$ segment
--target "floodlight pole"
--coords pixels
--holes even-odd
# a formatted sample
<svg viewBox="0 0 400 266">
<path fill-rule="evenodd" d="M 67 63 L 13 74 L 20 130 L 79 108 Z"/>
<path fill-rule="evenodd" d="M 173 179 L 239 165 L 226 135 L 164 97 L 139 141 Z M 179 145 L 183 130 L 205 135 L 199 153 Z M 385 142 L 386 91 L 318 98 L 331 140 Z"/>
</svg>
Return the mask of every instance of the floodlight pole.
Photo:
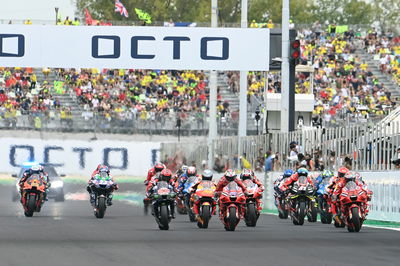
<svg viewBox="0 0 400 266">
<path fill-rule="evenodd" d="M 282 11 L 282 54 L 281 75 L 282 73 L 281 82 L 281 132 L 289 132 L 289 104 L 290 104 L 289 100 L 290 96 L 289 79 L 290 75 L 289 74 L 289 15 L 290 13 L 289 8 L 289 4 L 290 0 L 283 0 Z"/>
<path fill-rule="evenodd" d="M 240 169 L 240 157 L 243 153 L 241 143 L 241 137 L 245 137 L 247 134 L 247 77 L 248 71 L 240 71 L 240 81 L 239 104 L 239 117 L 238 140 L 238 155 L 237 168 Z M 248 6 L 248 0 L 241 0 L 241 28 L 247 28 L 248 24 L 247 20 Z"/>
<path fill-rule="evenodd" d="M 217 71 L 211 69 L 210 73 L 209 88 L 210 88 L 209 99 L 209 123 L 208 146 L 208 168 L 211 169 L 213 168 L 213 141 L 217 136 L 217 119 L 216 121 L 217 113 Z M 218 20 L 217 16 L 218 4 L 218 0 L 211 0 L 211 27 L 215 28 L 218 27 Z"/>
</svg>

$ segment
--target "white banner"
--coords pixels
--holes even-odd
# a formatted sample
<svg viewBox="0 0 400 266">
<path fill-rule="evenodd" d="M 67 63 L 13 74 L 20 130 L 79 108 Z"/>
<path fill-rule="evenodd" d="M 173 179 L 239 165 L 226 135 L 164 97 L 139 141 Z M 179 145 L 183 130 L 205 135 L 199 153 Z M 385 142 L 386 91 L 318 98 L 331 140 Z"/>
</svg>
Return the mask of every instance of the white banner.
<svg viewBox="0 0 400 266">
<path fill-rule="evenodd" d="M 31 67 L 94 68 L 156 69 L 195 70 L 252 70 L 265 71 L 269 69 L 269 29 L 213 28 L 167 27 L 94 26 L 64 26 L 0 25 L 0 65 L 4 67 Z"/>
<path fill-rule="evenodd" d="M 158 159 L 160 143 L 154 142 L 139 142 L 117 141 L 102 140 L 94 141 L 59 140 L 24 139 L 22 138 L 1 138 L 0 143 L 1 147 L 0 152 L 0 173 L 18 173 L 21 165 L 25 162 L 33 161 L 42 163 L 49 163 L 55 166 L 58 173 L 69 174 L 76 174 L 89 176 L 98 164 L 105 164 L 109 166 L 112 173 L 116 175 L 145 176 L 147 172 Z"/>
</svg>

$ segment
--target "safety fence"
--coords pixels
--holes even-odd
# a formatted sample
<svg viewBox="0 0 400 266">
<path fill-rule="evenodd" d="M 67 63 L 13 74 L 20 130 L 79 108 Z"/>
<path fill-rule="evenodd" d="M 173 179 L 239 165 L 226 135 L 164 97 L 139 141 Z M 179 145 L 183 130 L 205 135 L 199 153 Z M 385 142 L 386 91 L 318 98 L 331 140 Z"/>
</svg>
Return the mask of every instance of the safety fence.
<svg viewBox="0 0 400 266">
<path fill-rule="evenodd" d="M 211 146 L 213 157 L 213 164 L 210 168 L 218 168 L 222 165 L 229 167 L 235 167 L 239 161 L 243 162 L 248 161 L 255 170 L 264 170 L 265 153 L 275 155 L 272 164 L 275 171 L 295 167 L 304 162 L 312 168 L 312 162 L 314 162 L 314 168 L 321 170 L 326 169 L 334 170 L 343 165 L 358 171 L 372 170 L 376 171 L 397 170 L 400 166 L 400 150 L 397 151 L 400 144 L 400 123 L 396 121 L 389 123 L 379 123 L 372 126 L 367 124 L 357 124 L 346 127 L 326 128 L 309 128 L 287 133 L 277 132 L 256 136 L 240 137 L 229 137 L 216 139 Z M 161 155 L 173 158 L 175 153 L 179 153 L 188 162 L 193 162 L 200 166 L 207 157 L 207 142 L 196 143 L 164 143 L 161 147 Z M 238 154 L 240 144 L 241 155 Z"/>
</svg>

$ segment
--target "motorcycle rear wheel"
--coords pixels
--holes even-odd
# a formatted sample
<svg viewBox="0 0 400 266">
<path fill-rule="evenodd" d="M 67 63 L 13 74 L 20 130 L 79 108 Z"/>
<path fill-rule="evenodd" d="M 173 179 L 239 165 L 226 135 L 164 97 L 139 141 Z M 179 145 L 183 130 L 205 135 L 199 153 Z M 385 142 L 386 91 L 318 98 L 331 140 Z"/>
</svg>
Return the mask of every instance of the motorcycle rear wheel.
<svg viewBox="0 0 400 266">
<path fill-rule="evenodd" d="M 254 203 L 249 203 L 247 207 L 246 214 L 246 218 L 245 220 L 246 226 L 251 227 L 255 227 L 257 223 L 257 215 L 256 208 Z"/>
<path fill-rule="evenodd" d="M 314 203 L 311 201 L 309 202 L 310 206 L 310 214 L 308 216 L 308 221 L 311 222 L 316 222 L 317 220 L 317 208 L 316 208 Z"/>
<path fill-rule="evenodd" d="M 168 230 L 169 228 L 169 218 L 168 209 L 167 205 L 162 205 L 160 208 L 160 219 L 159 224 L 160 222 L 159 228 L 162 230 Z"/>
</svg>

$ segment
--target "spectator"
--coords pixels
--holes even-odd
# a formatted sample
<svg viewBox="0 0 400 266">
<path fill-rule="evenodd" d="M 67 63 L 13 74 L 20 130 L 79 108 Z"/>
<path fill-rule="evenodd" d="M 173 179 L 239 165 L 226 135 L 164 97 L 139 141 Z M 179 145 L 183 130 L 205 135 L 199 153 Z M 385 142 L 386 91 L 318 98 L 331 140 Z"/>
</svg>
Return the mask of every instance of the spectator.
<svg viewBox="0 0 400 266">
<path fill-rule="evenodd" d="M 397 150 L 392 159 L 392 163 L 394 164 L 396 168 L 400 168 L 400 145 L 397 149 Z"/>
<path fill-rule="evenodd" d="M 273 156 L 271 151 L 267 151 L 265 155 L 265 158 L 264 171 L 267 173 L 271 171 L 273 171 L 273 160 L 275 156 L 274 154 Z"/>
</svg>

